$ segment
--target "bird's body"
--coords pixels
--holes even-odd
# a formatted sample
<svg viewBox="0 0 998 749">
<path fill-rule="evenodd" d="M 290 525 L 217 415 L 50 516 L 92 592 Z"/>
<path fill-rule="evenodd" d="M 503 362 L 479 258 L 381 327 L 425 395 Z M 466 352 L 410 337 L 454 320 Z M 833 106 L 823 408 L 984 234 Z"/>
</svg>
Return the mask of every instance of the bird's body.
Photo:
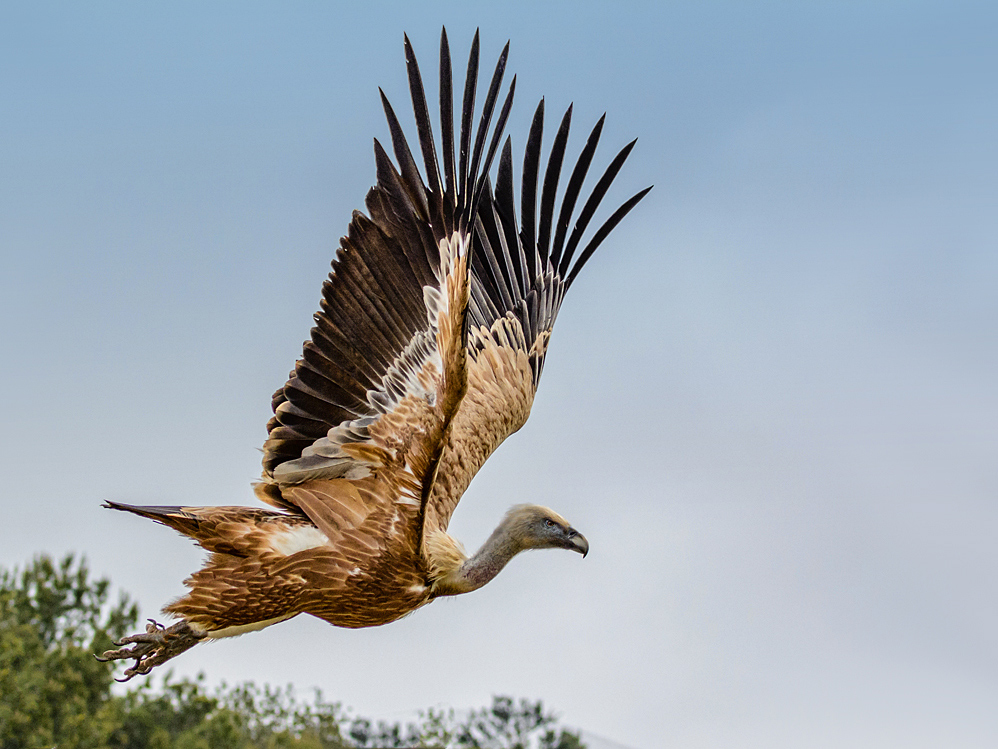
<svg viewBox="0 0 998 749">
<path fill-rule="evenodd" d="M 111 502 L 107 505 L 157 520 L 192 538 L 210 553 L 205 565 L 185 582 L 190 592 L 163 610 L 181 620 L 168 629 L 154 624 L 104 657 L 136 659 L 126 676 L 143 673 L 204 639 L 243 634 L 306 612 L 341 627 L 367 627 L 395 621 L 437 597 L 471 591 L 491 580 L 514 555 L 526 549 L 559 547 L 587 553 L 589 543 L 556 512 L 536 505 L 514 506 L 480 550 L 469 558 L 447 531 L 450 517 L 475 474 L 501 442 L 525 423 L 531 408 L 554 321 L 567 287 L 604 238 L 646 191 L 638 193 L 615 212 L 575 257 L 583 232 L 633 144 L 624 147 L 597 183 L 569 235 L 568 226 L 603 125 L 600 119 L 579 157 L 557 213 L 553 209 L 572 109 L 566 113 L 552 147 L 537 212 L 543 101 L 536 113 L 525 153 L 520 226 L 513 203 L 511 147 L 507 138 L 500 160 L 495 192 L 487 177 L 512 102 L 512 85 L 490 139 L 489 128 L 505 66 L 506 49 L 499 59 L 476 134 L 472 127 L 478 67 L 477 33 L 469 62 L 460 127 L 459 160 L 455 163 L 449 47 L 444 34 L 441 43 L 441 112 L 443 170 L 441 174 L 418 67 L 406 39 L 409 80 L 426 178 L 420 176 L 393 110 L 383 98 L 399 170 L 375 140 L 378 183 L 367 196 L 368 216 L 356 211 L 325 285 L 316 325 L 287 384 L 275 393 L 257 496 L 275 509 L 235 507 L 138 507 Z"/>
</svg>

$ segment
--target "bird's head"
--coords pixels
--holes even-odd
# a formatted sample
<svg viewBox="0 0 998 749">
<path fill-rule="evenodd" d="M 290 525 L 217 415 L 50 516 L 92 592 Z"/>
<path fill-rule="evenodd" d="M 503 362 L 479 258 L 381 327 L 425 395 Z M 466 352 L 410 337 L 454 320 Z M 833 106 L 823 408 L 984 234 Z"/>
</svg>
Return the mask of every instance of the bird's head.
<svg viewBox="0 0 998 749">
<path fill-rule="evenodd" d="M 551 509 L 542 506 L 525 504 L 512 507 L 507 514 L 503 523 L 509 533 L 523 549 L 562 548 L 576 551 L 585 557 L 589 549 L 588 540 L 572 527 L 568 521 Z"/>
</svg>

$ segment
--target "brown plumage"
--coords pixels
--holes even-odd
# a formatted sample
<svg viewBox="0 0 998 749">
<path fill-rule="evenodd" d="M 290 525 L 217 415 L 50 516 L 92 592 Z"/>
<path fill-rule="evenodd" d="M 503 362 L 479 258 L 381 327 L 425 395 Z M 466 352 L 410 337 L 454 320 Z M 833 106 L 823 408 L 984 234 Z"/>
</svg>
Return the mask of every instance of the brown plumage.
<svg viewBox="0 0 998 749">
<path fill-rule="evenodd" d="M 210 553 L 204 566 L 185 581 L 189 592 L 163 609 L 180 620 L 167 629 L 153 622 L 144 633 L 126 638 L 105 659 L 135 659 L 124 678 L 145 673 L 205 638 L 235 636 L 306 612 L 342 627 L 366 627 L 394 621 L 437 597 L 471 591 L 491 580 L 514 555 L 529 548 L 566 548 L 586 554 L 589 544 L 561 515 L 533 504 L 513 507 L 478 553 L 469 558 L 447 531 L 450 516 L 474 475 L 497 446 L 528 419 L 556 315 L 567 288 L 607 234 L 648 191 L 641 191 L 616 210 L 577 253 L 592 216 L 634 144 L 628 144 L 608 166 L 568 232 L 604 121 L 597 122 L 573 169 L 557 214 L 555 200 L 571 119 L 570 107 L 553 141 L 537 209 L 544 104 L 540 102 L 529 133 L 524 162 L 519 225 L 514 207 L 511 140 L 502 147 L 494 191 L 487 175 L 497 151 L 512 102 L 515 77 L 491 131 L 509 44 L 496 65 L 477 131 L 472 128 L 478 70 L 478 33 L 472 43 L 457 142 L 453 121 L 450 53 L 445 32 L 440 47 L 441 172 L 418 65 L 407 37 L 405 50 L 425 183 L 391 107 L 382 94 L 398 168 L 375 140 L 377 182 L 366 198 L 368 216 L 356 211 L 324 285 L 316 324 L 288 381 L 274 396 L 257 496 L 276 509 L 233 507 L 140 507 L 108 502 L 107 506 L 148 517 L 188 535 Z"/>
</svg>

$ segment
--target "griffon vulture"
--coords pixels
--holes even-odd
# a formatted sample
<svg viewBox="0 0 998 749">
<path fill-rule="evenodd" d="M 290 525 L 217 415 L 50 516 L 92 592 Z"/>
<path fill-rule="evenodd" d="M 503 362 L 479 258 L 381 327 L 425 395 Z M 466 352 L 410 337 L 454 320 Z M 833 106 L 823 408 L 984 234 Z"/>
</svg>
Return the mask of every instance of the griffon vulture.
<svg viewBox="0 0 998 749">
<path fill-rule="evenodd" d="M 642 190 L 624 203 L 582 244 L 592 217 L 633 146 L 630 142 L 614 157 L 571 223 L 604 123 L 598 120 L 572 169 L 557 210 L 556 195 L 569 132 L 571 106 L 560 121 L 541 182 L 539 178 L 544 102 L 538 106 L 526 142 L 518 222 L 515 209 L 511 139 L 501 149 L 494 190 L 488 177 L 511 108 L 515 77 L 492 125 L 507 60 L 508 44 L 501 54 L 486 95 L 477 129 L 473 126 L 479 59 L 478 33 L 471 47 L 458 129 L 454 124 L 450 48 L 444 31 L 440 47 L 441 168 L 420 73 L 408 37 L 403 44 L 423 170 L 421 175 L 394 111 L 382 93 L 396 164 L 375 140 L 377 183 L 366 197 L 367 214 L 355 211 L 324 285 L 316 324 L 287 383 L 274 394 L 257 497 L 274 508 L 138 506 L 107 502 L 106 506 L 156 520 L 190 537 L 210 553 L 203 567 L 184 582 L 190 591 L 163 609 L 180 620 L 168 627 L 150 620 L 145 632 L 124 638 L 102 656 L 104 660 L 135 659 L 123 678 L 146 673 L 203 640 L 242 634 L 306 613 L 341 627 L 366 627 L 392 622 L 439 597 L 469 592 L 486 584 L 521 550 L 559 547 L 587 554 L 588 540 L 555 511 L 535 505 L 513 506 L 479 551 L 469 557 L 447 531 L 450 516 L 474 475 L 502 441 L 526 422 L 542 370 L 551 330 L 566 291 L 599 245 L 648 190 Z"/>
</svg>

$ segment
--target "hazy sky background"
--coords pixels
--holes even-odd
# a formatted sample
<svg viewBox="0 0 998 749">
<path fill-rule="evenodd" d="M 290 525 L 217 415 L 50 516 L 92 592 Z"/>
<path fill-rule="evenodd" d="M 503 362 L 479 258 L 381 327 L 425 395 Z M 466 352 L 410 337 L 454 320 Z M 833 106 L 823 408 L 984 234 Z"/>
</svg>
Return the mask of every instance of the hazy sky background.
<svg viewBox="0 0 998 749">
<path fill-rule="evenodd" d="M 531 422 L 493 457 L 458 508 L 451 531 L 475 549 L 513 502 L 535 501 L 557 508 L 590 538 L 589 558 L 549 551 L 523 555 L 481 592 L 434 604 L 399 623 L 363 631 L 339 630 L 305 617 L 257 634 L 198 648 L 172 663 L 178 674 L 318 687 L 362 713 L 399 721 L 428 705 L 478 706 L 497 693 L 545 699 L 568 723 L 633 747 L 993 747 L 998 736 L 998 11 L 957 3 L 467 3 L 241 3 L 139 4 L 4 3 L 0 8 L 0 386 L 6 395 L 0 565 L 22 564 L 37 552 L 79 551 L 154 616 L 202 557 L 194 546 L 159 525 L 98 509 L 103 498 L 143 504 L 249 504 L 271 398 L 301 351 L 337 241 L 374 178 L 371 138 L 389 139 L 376 89 L 380 85 L 409 121 L 401 34 L 409 32 L 433 97 L 438 35 L 446 23 L 456 59 L 464 59 L 477 25 L 489 66 L 508 38 L 519 85 L 509 131 L 520 154 L 536 100 L 546 95 L 550 122 L 575 101 L 574 154 L 600 113 L 609 112 L 598 167 L 634 135 L 641 138 L 612 198 L 657 185 L 589 264 L 562 309 Z"/>
</svg>

